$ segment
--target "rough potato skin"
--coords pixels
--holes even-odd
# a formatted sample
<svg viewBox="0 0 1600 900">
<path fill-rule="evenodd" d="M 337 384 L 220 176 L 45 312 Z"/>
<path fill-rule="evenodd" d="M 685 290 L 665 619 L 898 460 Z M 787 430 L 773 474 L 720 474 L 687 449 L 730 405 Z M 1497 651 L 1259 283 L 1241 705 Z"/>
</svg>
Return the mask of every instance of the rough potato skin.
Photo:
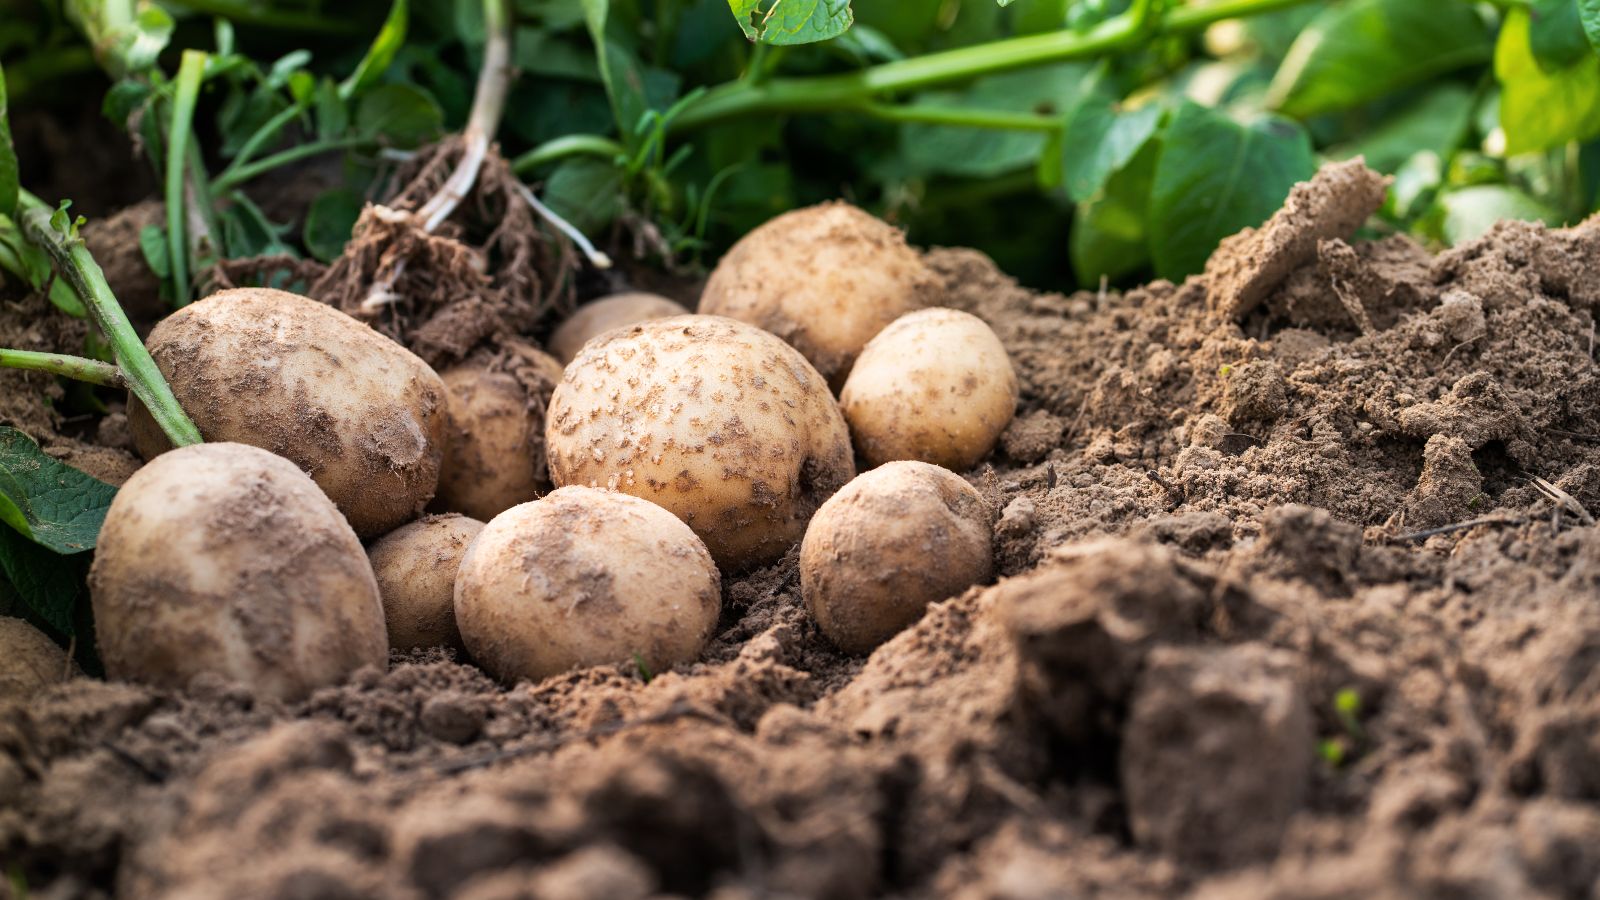
<svg viewBox="0 0 1600 900">
<path fill-rule="evenodd" d="M 855 474 L 847 427 L 823 379 L 796 350 L 762 330 L 727 318 L 695 315 L 656 320 L 612 331 L 587 344 L 567 370 L 551 401 L 545 436 L 553 483 L 605 487 L 651 500 L 679 516 L 699 535 L 723 570 L 741 571 L 775 560 L 799 540 L 814 509 Z"/>
<path fill-rule="evenodd" d="M 520 503 L 530 501 L 549 489 L 544 446 L 545 397 L 530 396 L 525 386 L 511 373 L 494 371 L 478 363 L 449 369 L 441 376 L 447 392 L 448 426 L 435 507 L 487 520 Z"/>
<path fill-rule="evenodd" d="M 163 454 L 138 471 L 116 494 L 101 530 L 89 581 L 99 648 L 108 676 L 177 689 L 199 674 L 213 673 L 243 684 L 261 696 L 285 700 L 301 699 L 317 687 L 336 683 L 362 665 L 385 666 L 388 648 L 382 605 L 372 570 L 353 530 L 318 486 L 296 464 L 255 447 L 230 442 L 183 447 Z"/>
<path fill-rule="evenodd" d="M 178 399 L 207 441 L 248 443 L 287 458 L 310 474 L 363 537 L 381 534 L 415 517 L 436 492 L 445 429 L 444 386 L 434 371 L 410 352 L 347 315 L 314 300 L 283 291 L 249 288 L 222 291 L 180 310 L 157 325 L 145 343 Z M 130 399 L 129 420 L 139 452 L 149 460 L 170 448 L 167 440 L 143 406 Z"/>
<path fill-rule="evenodd" d="M 909 314 L 893 322 L 867 345 L 840 394 L 840 401 L 858 452 L 875 467 L 894 460 L 921 460 L 959 472 L 968 470 L 989 453 L 1015 414 L 1020 385 L 1005 348 L 989 326 L 976 316 L 952 309 L 932 308 Z"/>
<path fill-rule="evenodd" d="M 574 668 L 630 660 L 636 653 L 654 673 L 697 658 L 717 623 L 721 608 L 720 575 L 703 543 L 684 523 L 661 507 L 629 495 L 587 487 L 565 487 L 537 501 L 514 507 L 488 524 L 469 548 L 454 587 L 456 616 L 467 650 L 485 669 L 504 681 L 542 679 Z"/>
<path fill-rule="evenodd" d="M 20 618 L 0 617 L 0 700 L 27 698 L 41 689 L 65 680 L 72 672 L 65 652 L 36 628 Z"/>
<path fill-rule="evenodd" d="M 571 362 L 589 339 L 612 329 L 655 319 L 690 314 L 691 310 L 670 299 L 646 292 L 628 292 L 602 298 L 583 305 L 554 331 L 548 344 L 550 350 L 563 364 Z"/>
<path fill-rule="evenodd" d="M 862 474 L 824 504 L 813 519 L 802 543 L 800 566 L 803 601 L 825 635 L 839 648 L 851 654 L 864 654 L 918 619 L 928 604 L 959 594 L 970 586 L 990 580 L 993 572 L 992 510 L 972 486 L 949 470 L 921 462 L 899 460 Z"/>
<path fill-rule="evenodd" d="M 871 338 L 896 318 L 926 305 L 936 289 L 936 279 L 897 229 L 845 202 L 830 202 L 782 214 L 747 234 L 729 250 L 708 280 L 699 305 L 700 313 L 733 317 L 772 332 L 798 349 L 836 389 L 843 383 L 859 353 Z"/>
<path fill-rule="evenodd" d="M 372 544 L 367 553 L 382 597 L 390 647 L 403 652 L 438 646 L 464 649 L 454 617 L 454 583 L 467 548 L 485 526 L 483 522 L 462 515 L 450 514 L 425 517 L 393 531 Z"/>
</svg>

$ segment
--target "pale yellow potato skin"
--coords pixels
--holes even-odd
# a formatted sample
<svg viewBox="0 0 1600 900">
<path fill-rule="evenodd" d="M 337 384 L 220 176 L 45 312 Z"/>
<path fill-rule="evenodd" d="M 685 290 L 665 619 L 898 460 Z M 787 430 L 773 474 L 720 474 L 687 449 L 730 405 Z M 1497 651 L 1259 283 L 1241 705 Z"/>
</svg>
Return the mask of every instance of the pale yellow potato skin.
<svg viewBox="0 0 1600 900">
<path fill-rule="evenodd" d="M 813 518 L 802 543 L 800 567 L 803 602 L 825 635 L 839 648 L 851 654 L 864 654 L 918 619 L 929 604 L 958 594 L 973 585 L 988 581 L 993 575 L 992 513 L 980 494 L 958 475 L 937 466 L 915 461 L 896 461 L 860 475 L 826 502 Z"/>
<path fill-rule="evenodd" d="M 390 647 L 402 651 L 433 647 L 464 649 L 455 620 L 454 587 L 459 567 L 471 542 L 484 529 L 484 522 L 457 514 L 428 516 L 389 533 L 369 546 L 368 555 L 382 598 Z"/>
<path fill-rule="evenodd" d="M 455 589 L 455 614 L 466 648 L 477 662 L 502 681 L 539 680 L 574 668 L 640 659 L 655 673 L 697 658 L 715 627 L 721 610 L 720 574 L 705 546 L 683 522 L 659 506 L 629 495 L 587 487 L 564 487 L 534 502 L 515 507 L 490 522 L 473 542 L 458 572 Z"/>
<path fill-rule="evenodd" d="M 605 297 L 583 305 L 554 331 L 548 343 L 551 353 L 564 364 L 570 363 L 588 340 L 613 329 L 655 319 L 690 314 L 691 310 L 670 299 L 646 292 L 628 292 Z"/>
<path fill-rule="evenodd" d="M 434 371 L 409 351 L 345 314 L 309 298 L 278 290 L 248 288 L 223 291 L 175 312 L 152 330 L 146 344 L 177 398 L 207 441 L 248 443 L 287 458 L 304 469 L 339 507 L 359 535 L 374 537 L 418 515 L 436 490 L 445 433 L 444 385 Z M 140 453 L 151 460 L 171 446 L 141 403 L 129 401 L 129 422 Z"/>
<path fill-rule="evenodd" d="M 19 618 L 0 616 L 0 700 L 27 698 L 45 687 L 65 681 L 72 672 L 65 652 L 34 626 Z"/>
<path fill-rule="evenodd" d="M 252 446 L 230 442 L 187 446 L 161 455 L 134 474 L 115 496 L 100 533 L 89 580 L 99 649 L 109 677 L 179 689 L 201 674 L 218 675 L 246 686 L 259 696 L 283 700 L 299 700 L 318 687 L 337 683 L 360 666 L 385 666 L 388 647 L 382 603 L 372 570 L 355 532 L 319 487 L 294 463 Z"/>
<path fill-rule="evenodd" d="M 545 436 L 552 480 L 557 485 L 586 485 L 622 491 L 657 503 L 683 519 L 705 543 L 720 567 L 739 572 L 777 559 L 799 540 L 814 509 L 855 474 L 847 427 L 822 377 L 796 350 L 761 329 L 728 318 L 694 315 L 652 321 L 609 332 L 584 346 L 552 397 Z"/>
<path fill-rule="evenodd" d="M 858 452 L 874 467 L 895 460 L 920 460 L 959 472 L 968 470 L 989 453 L 1013 417 L 1019 397 L 1019 383 L 1007 351 L 989 326 L 976 316 L 952 309 L 932 308 L 908 314 L 889 325 L 866 346 L 839 397 Z"/>
<path fill-rule="evenodd" d="M 510 373 L 494 372 L 481 365 L 467 365 L 448 370 L 441 375 L 447 393 L 448 419 L 444 456 L 434 506 L 486 521 L 515 505 L 532 500 L 551 488 L 545 464 L 543 398 L 530 398 L 524 386 Z"/>
<path fill-rule="evenodd" d="M 841 385 L 867 341 L 898 317 L 927 305 L 937 289 L 936 279 L 898 229 L 845 202 L 831 202 L 784 213 L 750 232 L 730 249 L 709 278 L 698 308 L 702 314 L 730 316 L 765 329 L 795 346 L 835 388 Z"/>
</svg>

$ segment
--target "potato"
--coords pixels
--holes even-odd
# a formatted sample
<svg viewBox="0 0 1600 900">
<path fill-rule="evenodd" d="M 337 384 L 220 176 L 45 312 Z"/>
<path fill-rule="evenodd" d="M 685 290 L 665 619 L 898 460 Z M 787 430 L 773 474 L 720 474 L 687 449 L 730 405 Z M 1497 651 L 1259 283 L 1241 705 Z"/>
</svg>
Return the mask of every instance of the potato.
<svg viewBox="0 0 1600 900">
<path fill-rule="evenodd" d="M 729 250 L 708 280 L 699 305 L 700 313 L 727 316 L 761 327 L 795 346 L 837 389 L 867 342 L 896 318 L 926 305 L 937 286 L 934 276 L 898 230 L 852 205 L 833 202 L 785 213 L 749 233 Z"/>
<path fill-rule="evenodd" d="M 800 568 L 803 601 L 825 635 L 847 653 L 866 653 L 919 618 L 928 604 L 951 597 L 993 576 L 992 511 L 972 486 L 950 471 L 922 462 L 899 460 L 860 475 L 826 502 L 813 518 L 802 542 Z"/>
<path fill-rule="evenodd" d="M 35 627 L 22 619 L 0 616 L 0 701 L 11 699 L 25 699 L 41 689 L 65 680 L 73 673 L 65 652 Z"/>
<path fill-rule="evenodd" d="M 177 398 L 207 440 L 255 445 L 287 458 L 309 473 L 362 536 L 379 535 L 415 517 L 435 493 L 445 430 L 443 383 L 427 365 L 408 351 L 354 319 L 322 303 L 287 292 L 254 288 L 224 291 L 179 310 L 154 328 L 146 343 Z M 129 401 L 129 422 L 140 453 L 150 460 L 170 447 L 165 437 L 140 403 Z"/>
<path fill-rule="evenodd" d="M 113 499 L 99 537 L 89 581 L 100 654 L 110 677 L 180 689 L 200 674 L 215 674 L 243 684 L 258 695 L 283 700 L 301 699 L 318 687 L 336 683 L 360 666 L 385 666 L 388 648 L 383 609 L 373 572 L 355 532 L 320 488 L 294 463 L 256 447 L 231 442 L 187 446 L 161 455 L 134 474 Z"/>
<path fill-rule="evenodd" d="M 893 460 L 921 460 L 956 471 L 966 471 L 989 453 L 1013 417 L 1019 397 L 1018 380 L 1006 350 L 989 326 L 973 315 L 952 309 L 934 308 L 911 313 L 893 322 L 866 346 L 839 397 L 858 452 L 875 467 Z"/>
<path fill-rule="evenodd" d="M 433 508 L 487 520 L 520 503 L 527 502 L 550 489 L 544 446 L 545 413 L 551 388 L 561 377 L 561 367 L 553 358 L 530 346 L 517 344 L 497 359 L 474 359 L 444 372 L 441 377 L 447 391 L 448 423 L 443 461 Z"/>
<path fill-rule="evenodd" d="M 584 344 L 596 336 L 612 329 L 655 319 L 688 314 L 692 311 L 673 301 L 655 294 L 640 292 L 627 292 L 606 297 L 583 305 L 555 330 L 549 341 L 550 351 L 564 363 L 570 363 Z"/>
<path fill-rule="evenodd" d="M 679 516 L 700 536 L 721 568 L 737 572 L 775 560 L 799 539 L 814 509 L 855 474 L 847 428 L 823 379 L 798 352 L 773 336 L 750 325 L 721 317 L 684 316 L 652 321 L 609 332 L 586 345 L 571 365 L 552 398 L 545 437 L 553 483 L 605 487 L 651 500 Z"/>
<path fill-rule="evenodd" d="M 720 616 L 720 575 L 705 546 L 684 523 L 659 506 L 625 494 L 585 487 L 564 487 L 539 500 L 517 506 L 491 521 L 469 548 L 456 579 L 454 602 L 457 620 L 466 649 L 486 670 L 504 681 L 537 680 L 574 668 L 629 660 L 637 655 L 654 673 L 697 658 Z"/>
<path fill-rule="evenodd" d="M 484 527 L 482 521 L 455 514 L 429 516 L 397 529 L 372 544 L 367 553 L 382 597 L 390 647 L 402 651 L 441 646 L 464 649 L 454 615 L 454 588 L 456 576 L 468 546 Z"/>
</svg>

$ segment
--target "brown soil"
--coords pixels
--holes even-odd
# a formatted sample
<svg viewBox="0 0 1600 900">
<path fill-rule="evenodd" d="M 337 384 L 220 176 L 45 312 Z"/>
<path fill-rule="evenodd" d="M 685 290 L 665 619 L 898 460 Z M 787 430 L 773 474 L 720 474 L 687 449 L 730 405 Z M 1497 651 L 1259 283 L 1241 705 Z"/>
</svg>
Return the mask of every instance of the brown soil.
<svg viewBox="0 0 1600 900">
<path fill-rule="evenodd" d="M 865 660 L 837 654 L 820 636 L 800 604 L 795 557 L 725 584 L 724 617 L 702 662 L 648 679 L 632 667 L 602 667 L 508 688 L 439 653 L 408 656 L 288 707 L 206 681 L 176 693 L 82 679 L 0 710 L 0 856 L 38 895 L 545 898 L 705 895 L 1030 897 L 1593 897 L 1600 865 L 1600 537 L 1584 510 L 1600 509 L 1600 384 L 1592 352 L 1600 287 L 1600 221 L 1563 232 L 1515 222 L 1435 258 L 1402 237 L 1358 245 L 1298 213 L 1224 248 L 1209 276 L 1112 295 L 1039 295 L 1019 288 L 974 251 L 930 252 L 951 304 L 986 318 L 1010 348 L 1022 379 L 1023 407 L 994 460 L 968 475 L 998 510 L 999 582 L 945 602 Z M 1300 210 L 1348 210 L 1361 177 L 1307 187 Z"/>
</svg>

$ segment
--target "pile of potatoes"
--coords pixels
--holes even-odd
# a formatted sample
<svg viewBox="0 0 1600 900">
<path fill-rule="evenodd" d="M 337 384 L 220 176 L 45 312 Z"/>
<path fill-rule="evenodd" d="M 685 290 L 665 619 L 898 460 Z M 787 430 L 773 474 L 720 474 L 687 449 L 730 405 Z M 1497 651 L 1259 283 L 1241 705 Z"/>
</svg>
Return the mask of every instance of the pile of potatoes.
<svg viewBox="0 0 1600 900">
<path fill-rule="evenodd" d="M 788 213 L 745 236 L 710 277 L 696 314 L 654 295 L 624 294 L 587 304 L 551 335 L 550 351 L 514 341 L 441 372 L 351 317 L 303 296 L 269 289 L 226 290 L 176 312 L 150 333 L 149 350 L 208 443 L 174 450 L 135 401 L 129 418 L 146 465 L 120 490 L 107 515 L 89 580 L 101 652 L 109 675 L 176 689 L 202 673 L 237 680 L 263 696 L 293 702 L 366 666 L 384 667 L 390 651 L 452 647 L 503 680 L 542 679 L 578 667 L 624 661 L 654 672 L 695 661 L 717 628 L 723 578 L 776 562 L 798 544 L 802 597 L 821 632 L 846 653 L 865 653 L 918 618 L 925 606 L 992 578 L 992 509 L 962 476 L 991 451 L 1016 410 L 1019 384 L 1003 345 L 983 321 L 965 312 L 937 307 L 937 280 L 895 228 L 840 202 Z"/>
</svg>

